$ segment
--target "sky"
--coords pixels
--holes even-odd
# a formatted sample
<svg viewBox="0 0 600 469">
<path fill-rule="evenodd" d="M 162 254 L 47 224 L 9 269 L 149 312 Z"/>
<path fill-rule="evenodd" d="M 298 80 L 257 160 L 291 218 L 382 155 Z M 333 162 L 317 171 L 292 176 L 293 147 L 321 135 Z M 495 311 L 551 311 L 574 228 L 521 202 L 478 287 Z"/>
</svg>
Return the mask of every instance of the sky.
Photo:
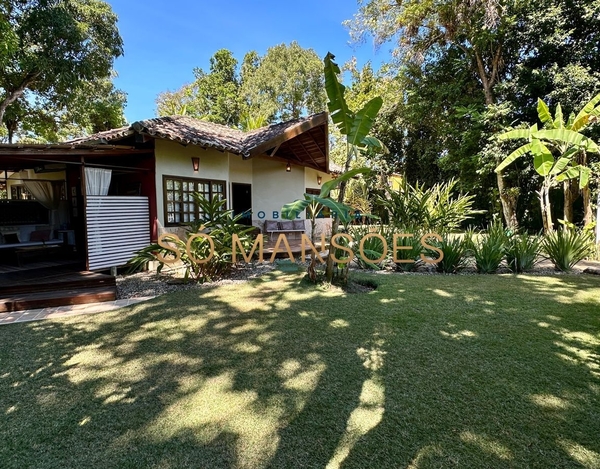
<svg viewBox="0 0 600 469">
<path fill-rule="evenodd" d="M 193 68 L 198 67 L 208 71 L 210 57 L 218 50 L 223 48 L 231 50 L 240 63 L 247 51 L 256 50 L 262 57 L 269 47 L 283 43 L 288 44 L 295 40 L 304 48 L 312 48 L 322 58 L 329 51 L 336 56 L 336 61 L 340 66 L 355 55 L 359 68 L 370 60 L 376 69 L 385 60 L 388 52 L 384 49 L 376 50 L 370 40 L 361 45 L 351 45 L 349 32 L 342 24 L 343 20 L 351 19 L 358 9 L 356 0 L 305 0 L 301 2 L 280 1 L 202 0 L 107 0 L 119 18 L 118 27 L 124 42 L 124 55 L 116 60 L 114 67 L 118 75 L 115 81 L 116 87 L 126 92 L 128 97 L 125 115 L 129 122 L 156 116 L 156 97 L 161 91 L 174 90 L 193 80 Z"/>
</svg>

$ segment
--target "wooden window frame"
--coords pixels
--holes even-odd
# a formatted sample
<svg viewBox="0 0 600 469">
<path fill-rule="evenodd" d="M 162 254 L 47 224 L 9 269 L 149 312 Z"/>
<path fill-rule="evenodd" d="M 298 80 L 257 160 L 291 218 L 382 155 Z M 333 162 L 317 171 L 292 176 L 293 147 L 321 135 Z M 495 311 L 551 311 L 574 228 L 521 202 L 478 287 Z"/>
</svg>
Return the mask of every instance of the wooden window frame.
<svg viewBox="0 0 600 469">
<path fill-rule="evenodd" d="M 208 184 L 209 192 L 208 191 L 209 198 L 211 201 L 215 193 L 213 190 L 213 184 L 219 184 L 223 187 L 222 196 L 226 200 L 227 182 L 223 180 L 185 177 L 169 175 L 163 175 L 163 210 L 165 226 L 170 227 L 183 226 L 189 222 L 184 221 L 185 214 L 194 214 L 195 220 L 199 219 L 200 215 L 198 208 L 194 202 L 189 200 L 184 202 L 183 197 L 183 193 L 199 192 L 198 190 L 190 191 L 186 191 L 180 190 L 182 196 L 179 201 L 174 200 L 172 201 L 168 200 L 168 192 L 174 192 L 174 190 L 167 190 L 167 180 L 176 181 L 180 181 L 182 188 L 184 183 L 193 183 L 196 189 L 198 188 L 198 184 Z M 182 208 L 179 212 L 181 222 L 175 222 L 177 221 L 169 222 L 169 213 L 178 213 L 174 211 L 170 212 L 167 204 L 171 202 L 175 203 L 177 202 L 181 204 Z M 193 211 L 183 211 L 183 204 L 185 203 L 192 204 L 194 207 Z"/>
</svg>

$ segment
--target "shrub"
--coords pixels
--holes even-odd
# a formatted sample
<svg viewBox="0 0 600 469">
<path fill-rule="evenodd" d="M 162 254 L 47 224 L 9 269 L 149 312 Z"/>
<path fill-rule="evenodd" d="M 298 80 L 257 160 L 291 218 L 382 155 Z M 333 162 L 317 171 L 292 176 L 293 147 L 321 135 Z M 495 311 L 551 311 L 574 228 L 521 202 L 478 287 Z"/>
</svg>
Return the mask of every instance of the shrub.
<svg viewBox="0 0 600 469">
<path fill-rule="evenodd" d="M 396 270 L 403 271 L 414 271 L 422 262 L 420 255 L 423 251 L 423 247 L 421 243 L 421 234 L 415 229 L 406 228 L 393 230 L 398 234 L 408 234 L 412 236 L 398 237 L 396 244 L 397 247 L 405 247 L 410 249 L 396 249 L 396 258 L 399 260 L 412 261 L 410 262 L 397 262 L 392 259 L 395 265 Z M 389 244 L 391 252 L 393 249 L 393 234 L 392 239 Z"/>
<path fill-rule="evenodd" d="M 373 263 L 372 260 L 380 258 L 384 252 L 384 243 L 379 237 L 370 237 L 366 239 L 363 246 L 364 258 L 360 252 L 360 242 L 364 237 L 370 233 L 376 233 L 382 236 L 386 241 L 389 250 L 390 249 L 392 240 L 391 235 L 392 231 L 384 225 L 381 225 L 376 227 L 367 225 L 357 225 L 349 227 L 349 234 L 353 237 L 354 241 L 351 247 L 355 255 L 354 260 L 361 269 L 373 269 L 380 270 L 384 265 L 386 260 L 377 264 Z"/>
<path fill-rule="evenodd" d="M 504 257 L 506 245 L 508 241 L 508 237 L 500 222 L 495 222 L 490 225 L 487 234 L 480 235 L 477 240 L 471 236 L 467 242 L 472 250 L 476 264 L 477 272 L 485 274 L 495 273 L 498 269 Z"/>
<path fill-rule="evenodd" d="M 436 264 L 436 271 L 443 273 L 456 273 L 462 269 L 467 265 L 467 248 L 465 240 L 457 236 L 452 237 L 444 236 L 441 242 L 435 241 L 429 241 L 430 244 L 440 249 L 443 253 L 443 259 Z M 438 254 L 431 250 L 430 254 L 434 256 Z"/>
<path fill-rule="evenodd" d="M 539 255 L 541 250 L 541 239 L 537 236 L 530 236 L 526 234 L 514 235 L 508 239 L 505 255 L 508 267 L 515 273 L 520 273 L 532 270 L 539 259 Z"/>
<path fill-rule="evenodd" d="M 253 227 L 238 223 L 243 217 L 243 213 L 233 217 L 233 211 L 225 209 L 226 199 L 213 198 L 210 202 L 197 192 L 193 196 L 202 216 L 200 220 L 187 224 L 186 231 L 187 238 L 185 241 L 173 236 L 166 237 L 165 241 L 170 242 L 173 249 L 177 251 L 185 271 L 184 278 L 200 282 L 208 281 L 225 276 L 233 267 L 232 248 L 233 235 L 237 234 L 243 249 L 247 251 L 251 248 Z M 144 266 L 148 261 L 155 260 L 159 262 L 157 273 L 161 272 L 165 264 L 156 255 L 160 255 L 164 258 L 173 257 L 173 251 L 156 244 L 152 244 L 136 253 L 135 257 L 129 261 L 130 271 L 136 270 Z M 190 237 L 199 233 L 208 234 L 213 242 L 214 248 L 210 246 L 209 241 L 203 237 L 195 237 L 190 243 L 189 254 L 187 246 Z M 213 256 L 207 263 L 198 263 L 195 259 L 200 260 L 207 259 L 210 255 L 212 250 Z"/>
<path fill-rule="evenodd" d="M 565 272 L 571 271 L 577 263 L 593 253 L 593 240 L 589 233 L 585 232 L 581 232 L 571 229 L 564 229 L 555 231 L 545 236 L 542 244 L 544 252 L 552 262 L 557 270 Z"/>
<path fill-rule="evenodd" d="M 417 226 L 421 230 L 441 232 L 448 232 L 458 227 L 473 214 L 482 213 L 472 209 L 474 196 L 461 194 L 455 195 L 457 181 L 453 179 L 448 182 L 436 184 L 428 190 L 417 183 L 414 187 L 404 181 L 398 190 L 390 191 L 386 197 L 379 196 L 379 203 L 389 212 L 390 223 L 397 227 L 404 226 Z"/>
</svg>

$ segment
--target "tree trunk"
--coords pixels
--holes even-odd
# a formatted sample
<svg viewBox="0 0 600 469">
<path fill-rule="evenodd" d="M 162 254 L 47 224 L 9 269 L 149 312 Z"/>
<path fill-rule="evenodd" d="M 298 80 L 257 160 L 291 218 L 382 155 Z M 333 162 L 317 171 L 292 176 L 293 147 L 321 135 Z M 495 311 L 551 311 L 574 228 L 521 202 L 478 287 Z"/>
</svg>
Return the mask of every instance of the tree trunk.
<svg viewBox="0 0 600 469">
<path fill-rule="evenodd" d="M 314 251 L 311 250 L 310 263 L 307 269 L 307 273 L 310 280 L 315 284 L 317 279 L 316 270 L 316 259 Z M 311 242 L 315 245 L 316 221 L 316 214 L 312 209 L 310 224 L 311 222 Z"/>
<path fill-rule="evenodd" d="M 0 123 L 4 122 L 3 121 L 5 112 L 9 105 L 10 105 L 20 97 L 24 94 L 25 89 L 29 86 L 36 80 L 39 75 L 39 72 L 29 72 L 23 79 L 20 85 L 13 90 L 9 91 L 5 90 L 6 96 L 4 100 L 0 102 Z"/>
<path fill-rule="evenodd" d="M 581 194 L 583 199 L 583 212 L 584 210 L 583 219 L 584 226 L 585 226 L 593 222 L 593 214 L 591 204 L 591 193 L 589 183 L 581 190 Z M 581 159 L 580 164 L 587 167 L 587 154 L 585 150 L 581 153 Z M 599 222 L 597 219 L 597 223 Z"/>
<path fill-rule="evenodd" d="M 564 203 L 563 216 L 564 220 L 573 223 L 574 221 L 574 216 L 573 205 L 578 196 L 578 187 L 575 180 L 565 180 L 563 184 L 564 192 Z"/>
<path fill-rule="evenodd" d="M 8 139 L 8 143 L 11 144 L 13 143 L 14 135 L 18 128 L 18 121 L 15 119 L 7 119 L 5 123 L 7 130 Z"/>
<path fill-rule="evenodd" d="M 332 249 L 331 240 L 330 241 L 329 246 L 329 250 L 326 265 L 326 273 L 325 273 L 327 282 L 331 283 L 333 281 L 334 267 L 333 253 Z M 347 183 L 347 181 L 342 181 L 339 187 L 338 202 L 343 204 Z M 332 220 L 331 238 L 338 232 L 339 224 L 339 215 Z M 347 157 L 344 169 L 344 173 L 348 172 L 350 168 L 351 158 L 350 147 L 347 142 L 347 152 L 346 150 Z"/>
<path fill-rule="evenodd" d="M 541 211 L 544 230 L 546 234 L 553 232 L 553 225 L 549 195 L 549 191 L 550 187 L 546 182 L 544 182 L 538 194 L 539 194 L 540 205 Z"/>
<path fill-rule="evenodd" d="M 492 59 L 491 67 L 486 68 L 481 55 L 478 50 L 474 47 L 474 54 L 478 73 L 481 80 L 486 104 L 488 106 L 495 104 L 495 97 L 493 93 L 493 88 L 497 80 L 500 66 L 501 66 L 502 46 L 497 46 Z M 512 194 L 503 177 L 505 172 L 501 171 L 496 173 L 498 190 L 504 217 L 507 227 L 512 230 L 518 230 L 518 223 L 516 215 L 517 198 L 516 194 Z"/>
<path fill-rule="evenodd" d="M 593 212 L 591 202 L 591 193 L 590 189 L 589 184 L 581 190 L 583 201 L 583 225 L 585 226 L 591 224 L 593 221 Z M 597 220 L 599 224 L 600 220 Z"/>
<path fill-rule="evenodd" d="M 503 172 L 496 173 L 498 187 L 502 209 L 507 228 L 514 231 L 518 230 L 518 223 L 516 215 L 516 210 L 518 194 L 516 193 L 512 194 L 506 186 L 503 176 Z"/>
</svg>

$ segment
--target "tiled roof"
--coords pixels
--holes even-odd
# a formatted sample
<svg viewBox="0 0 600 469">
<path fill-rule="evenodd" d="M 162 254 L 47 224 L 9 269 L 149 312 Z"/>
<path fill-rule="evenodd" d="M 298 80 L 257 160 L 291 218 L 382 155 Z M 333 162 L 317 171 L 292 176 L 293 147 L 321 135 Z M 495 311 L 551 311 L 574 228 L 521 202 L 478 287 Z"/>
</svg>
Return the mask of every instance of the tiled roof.
<svg viewBox="0 0 600 469">
<path fill-rule="evenodd" d="M 98 144 L 107 143 L 110 141 L 119 139 L 124 138 L 134 133 L 133 129 L 129 126 L 122 127 L 101 132 L 87 136 L 74 139 L 64 142 L 68 144 L 79 145 Z"/>
<path fill-rule="evenodd" d="M 222 125 L 204 121 L 185 116 L 175 116 L 161 117 L 138 121 L 129 126 L 102 132 L 67 142 L 76 145 L 80 144 L 105 143 L 124 138 L 137 132 L 155 137 L 179 142 L 186 145 L 190 144 L 213 148 L 249 157 L 253 154 L 253 150 L 259 150 L 272 140 L 291 130 L 296 126 L 303 127 L 312 122 L 320 123 L 326 121 L 326 112 L 310 116 L 268 126 L 249 132 L 245 132 Z"/>
<path fill-rule="evenodd" d="M 243 152 L 243 144 L 244 132 L 222 125 L 204 121 L 185 116 L 167 116 L 139 121 L 132 124 L 132 128 L 139 133 L 144 133 L 154 137 L 175 141 L 185 144 L 189 144 L 215 148 L 219 150 L 240 154 Z"/>
</svg>

